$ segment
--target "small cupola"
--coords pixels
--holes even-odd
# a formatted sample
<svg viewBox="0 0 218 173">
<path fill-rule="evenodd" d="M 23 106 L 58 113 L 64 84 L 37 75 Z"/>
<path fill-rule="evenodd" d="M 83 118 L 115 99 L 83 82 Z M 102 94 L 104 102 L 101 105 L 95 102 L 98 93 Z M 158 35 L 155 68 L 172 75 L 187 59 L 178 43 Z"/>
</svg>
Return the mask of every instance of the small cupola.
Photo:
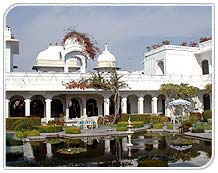
<svg viewBox="0 0 218 173">
<path fill-rule="evenodd" d="M 99 55 L 97 59 L 97 67 L 95 68 L 94 69 L 101 72 L 109 71 L 113 69 L 120 69 L 117 66 L 115 56 L 108 50 L 108 46 L 106 42 L 105 46 L 105 50 L 102 52 L 103 53 Z"/>
</svg>

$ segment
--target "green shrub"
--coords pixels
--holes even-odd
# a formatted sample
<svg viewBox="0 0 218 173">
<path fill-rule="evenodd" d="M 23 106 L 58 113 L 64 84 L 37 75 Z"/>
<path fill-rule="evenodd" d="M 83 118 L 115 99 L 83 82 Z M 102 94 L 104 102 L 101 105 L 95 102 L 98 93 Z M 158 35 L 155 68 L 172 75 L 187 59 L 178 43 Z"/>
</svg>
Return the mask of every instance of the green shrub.
<svg viewBox="0 0 218 173">
<path fill-rule="evenodd" d="M 58 132 L 62 131 L 62 126 L 60 125 L 47 125 L 45 126 L 35 126 L 36 129 L 41 133 L 51 133 Z"/>
<path fill-rule="evenodd" d="M 145 123 L 149 123 L 150 121 L 151 114 L 130 114 L 132 115 L 126 114 L 121 114 L 120 119 L 119 117 L 119 122 L 126 121 L 128 121 L 130 115 L 131 121 L 143 121 Z"/>
<path fill-rule="evenodd" d="M 173 124 L 172 123 L 168 123 L 167 125 L 167 129 L 168 129 L 172 130 L 173 128 Z"/>
<path fill-rule="evenodd" d="M 198 122 L 195 124 L 195 128 L 198 129 L 211 130 L 212 129 L 212 125 L 205 122 Z"/>
<path fill-rule="evenodd" d="M 16 133 L 16 137 L 19 138 L 26 138 L 28 136 L 40 136 L 40 132 L 37 130 L 30 130 L 26 131 L 17 131 Z"/>
<path fill-rule="evenodd" d="M 199 121 L 198 117 L 196 116 L 190 116 L 189 118 L 189 122 L 192 124 L 197 122 L 198 121 Z"/>
<path fill-rule="evenodd" d="M 30 131 L 26 131 L 26 135 L 29 136 L 40 136 L 40 132 L 37 130 L 32 130 Z"/>
<path fill-rule="evenodd" d="M 134 127 L 132 128 L 137 128 L 144 127 L 144 122 L 142 121 L 132 121 L 132 124 L 130 124 Z M 118 122 L 117 125 L 117 127 L 121 127 L 122 126 L 123 127 L 127 127 L 128 126 L 128 122 Z"/>
<path fill-rule="evenodd" d="M 116 129 L 116 131 L 127 131 L 129 129 L 127 127 L 123 126 L 118 126 Z"/>
<path fill-rule="evenodd" d="M 204 129 L 200 129 L 196 128 L 197 129 L 192 129 L 192 133 L 204 133 Z"/>
<path fill-rule="evenodd" d="M 41 124 L 41 118 L 39 117 L 9 117 L 11 118 L 6 118 L 6 129 L 9 130 L 15 130 L 15 128 L 18 130 L 27 130 L 24 128 L 31 129 L 35 126 L 37 126 Z M 20 122 L 17 122 L 18 121 Z"/>
<path fill-rule="evenodd" d="M 80 130 L 80 129 L 81 128 L 77 127 L 71 126 L 73 127 L 66 127 L 65 130 L 66 134 L 77 134 L 81 133 Z"/>
<path fill-rule="evenodd" d="M 202 114 L 205 120 L 206 119 L 211 119 L 212 117 L 212 111 L 211 110 L 207 110 L 202 113 Z"/>
<path fill-rule="evenodd" d="M 161 123 L 154 123 L 153 126 L 154 129 L 162 129 L 163 128 L 163 124 Z"/>
<path fill-rule="evenodd" d="M 207 123 L 205 123 L 204 126 L 204 130 L 212 130 L 212 125 Z"/>
<path fill-rule="evenodd" d="M 21 131 L 17 131 L 16 133 L 16 137 L 19 138 L 25 138 L 26 136 L 26 134 L 25 133 Z"/>
<path fill-rule="evenodd" d="M 151 115 L 150 122 L 153 123 L 162 123 L 163 121 L 161 116 Z"/>
<path fill-rule="evenodd" d="M 16 131 L 18 131 L 29 130 L 33 128 L 31 123 L 32 122 L 28 121 L 19 120 L 15 122 L 14 123 L 12 128 Z"/>
</svg>

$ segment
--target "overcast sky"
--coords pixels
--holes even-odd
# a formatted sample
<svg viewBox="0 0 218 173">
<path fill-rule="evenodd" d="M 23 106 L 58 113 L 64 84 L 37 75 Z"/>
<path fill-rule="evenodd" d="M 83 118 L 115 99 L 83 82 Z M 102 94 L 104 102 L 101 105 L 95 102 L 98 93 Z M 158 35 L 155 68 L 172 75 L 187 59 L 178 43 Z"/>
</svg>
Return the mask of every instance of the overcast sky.
<svg viewBox="0 0 218 173">
<path fill-rule="evenodd" d="M 136 70 L 143 70 L 143 55 L 147 47 L 153 44 L 160 43 L 164 40 L 170 40 L 172 44 L 179 44 L 184 41 L 189 42 L 194 41 L 198 42 L 201 36 L 206 36 L 208 37 L 212 35 L 212 8 L 209 6 L 148 6 L 143 6 L 19 6 L 15 7 L 9 11 L 6 17 L 6 24 L 10 26 L 14 35 L 20 42 L 20 54 L 15 56 L 13 63 L 19 67 L 17 71 L 32 71 L 32 66 L 36 64 L 36 58 L 38 53 L 48 47 L 49 43 L 60 43 L 66 33 L 66 29 L 70 27 L 74 28 L 78 31 L 88 33 L 93 36 L 98 43 L 98 47 L 104 51 L 104 44 L 108 42 L 108 48 L 115 56 L 119 67 L 123 69 Z M 88 70 L 92 69 L 95 65 L 96 61 L 89 60 L 88 63 Z"/>
</svg>

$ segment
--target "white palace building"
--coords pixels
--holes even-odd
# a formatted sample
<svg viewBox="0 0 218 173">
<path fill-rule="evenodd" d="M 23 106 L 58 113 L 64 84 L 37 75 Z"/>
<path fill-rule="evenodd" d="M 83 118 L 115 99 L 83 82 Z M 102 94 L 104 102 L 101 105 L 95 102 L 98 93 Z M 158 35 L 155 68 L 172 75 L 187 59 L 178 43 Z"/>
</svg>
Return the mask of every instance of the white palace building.
<svg viewBox="0 0 218 173">
<path fill-rule="evenodd" d="M 82 116 L 103 116 L 113 114 L 114 110 L 113 102 L 111 98 L 113 92 L 93 89 L 66 89 L 62 82 L 76 81 L 82 78 L 88 78 L 91 74 L 86 72 L 87 59 L 90 59 L 83 46 L 77 42 L 73 38 L 67 39 L 63 45 L 51 45 L 46 49 L 38 54 L 36 60 L 36 64 L 33 66 L 34 72 L 13 72 L 14 65 L 13 60 L 13 54 L 19 54 L 19 41 L 12 36 L 10 28 L 6 27 L 4 33 L 4 38 L 5 42 L 4 46 L 5 96 L 5 117 L 36 116 L 40 116 L 43 123 L 47 122 L 59 116 L 60 113 L 65 113 L 65 121 L 70 122 Z M 150 113 L 159 115 L 160 114 L 170 115 L 170 113 L 167 105 L 169 98 L 159 92 L 161 84 L 174 83 L 174 84 L 187 83 L 200 89 L 197 97 L 193 98 L 195 111 L 201 112 L 212 108 L 211 95 L 208 97 L 204 88 L 206 84 L 212 83 L 212 41 L 210 40 L 199 44 L 199 47 L 194 47 L 170 45 L 165 45 L 144 53 L 144 69 L 136 71 L 126 71 L 118 70 L 118 74 L 123 75 L 122 80 L 126 82 L 129 87 L 120 90 L 121 98 L 121 113 L 140 114 Z M 102 71 L 108 71 L 112 69 L 118 69 L 115 56 L 110 51 L 106 44 L 105 49 L 98 57 L 95 70 Z"/>
</svg>

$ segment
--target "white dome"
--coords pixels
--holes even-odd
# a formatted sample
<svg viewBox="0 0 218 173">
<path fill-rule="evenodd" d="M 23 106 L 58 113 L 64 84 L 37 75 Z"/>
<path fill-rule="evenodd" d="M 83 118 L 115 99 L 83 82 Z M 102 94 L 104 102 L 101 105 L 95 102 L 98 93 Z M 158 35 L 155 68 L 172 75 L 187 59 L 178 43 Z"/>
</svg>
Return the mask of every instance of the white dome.
<svg viewBox="0 0 218 173">
<path fill-rule="evenodd" d="M 109 52 L 111 51 L 108 51 L 107 46 L 107 44 L 105 44 L 105 45 L 105 49 L 102 54 L 99 55 L 97 59 L 98 62 L 103 62 L 101 61 L 106 62 L 115 62 L 116 60 L 113 54 Z"/>
<path fill-rule="evenodd" d="M 107 45 L 106 43 L 105 45 L 105 49 L 102 54 L 99 55 L 97 60 L 97 64 L 96 68 L 93 69 L 104 72 L 105 71 L 110 71 L 112 69 L 121 69 L 117 67 L 116 62 L 115 56 L 111 53 L 110 52 L 109 50 L 108 52 Z"/>
<path fill-rule="evenodd" d="M 58 60 L 62 57 L 60 57 L 60 53 L 63 49 L 63 47 L 61 46 L 49 46 L 48 49 L 45 50 L 40 52 L 37 57 L 37 60 Z"/>
</svg>

